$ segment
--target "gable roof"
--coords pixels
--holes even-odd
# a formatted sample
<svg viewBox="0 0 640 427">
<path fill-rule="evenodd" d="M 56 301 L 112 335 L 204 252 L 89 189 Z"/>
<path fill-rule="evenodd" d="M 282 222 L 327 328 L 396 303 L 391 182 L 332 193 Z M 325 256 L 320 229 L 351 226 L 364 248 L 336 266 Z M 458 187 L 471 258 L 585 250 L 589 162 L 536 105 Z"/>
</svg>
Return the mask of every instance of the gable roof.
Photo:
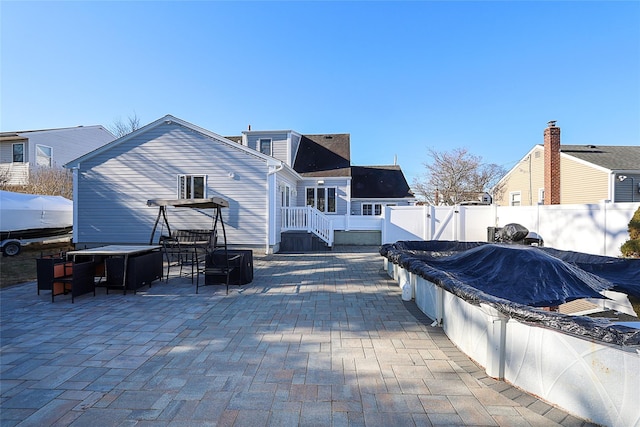
<svg viewBox="0 0 640 427">
<path fill-rule="evenodd" d="M 351 174 L 352 178 L 351 193 L 353 198 L 415 198 L 408 184 L 399 165 L 389 165 L 387 166 L 355 166 L 351 167 Z"/>
<path fill-rule="evenodd" d="M 264 160 L 270 165 L 282 165 L 280 161 L 244 146 L 212 132 L 170 115 L 165 116 L 126 135 L 100 147 L 84 155 L 65 164 L 65 167 L 72 167 L 99 154 L 123 143 L 165 123 L 174 123 L 180 126 L 187 128 L 208 138 L 214 139 L 227 145 L 243 151 L 249 154 Z"/>
<path fill-rule="evenodd" d="M 107 132 L 113 136 L 110 131 L 109 131 L 101 125 L 93 125 L 85 126 L 82 125 L 78 126 L 59 128 L 42 129 L 28 130 L 14 131 L 0 132 L 0 137 L 28 137 L 28 135 L 22 135 L 27 134 L 47 132 L 57 132 L 73 130 L 87 130 L 85 129 L 94 130 L 98 130 L 102 131 Z"/>
<path fill-rule="evenodd" d="M 584 145 L 560 145 L 561 153 L 575 157 L 579 159 L 610 170 L 640 170 L 640 146 L 606 146 Z"/>
<path fill-rule="evenodd" d="M 350 176 L 350 134 L 322 134 L 320 135 L 302 135 L 293 165 L 293 169 L 301 175 L 310 177 L 331 176 Z"/>
<path fill-rule="evenodd" d="M 114 140 L 115 136 L 107 129 L 100 125 L 92 125 L 90 126 L 80 126 L 61 128 L 4 132 L 0 132 L 0 141 L 4 142 L 9 141 L 13 142 L 26 141 L 37 136 L 46 135 L 47 141 L 54 142 L 79 143 L 90 149 L 107 143 Z"/>
</svg>

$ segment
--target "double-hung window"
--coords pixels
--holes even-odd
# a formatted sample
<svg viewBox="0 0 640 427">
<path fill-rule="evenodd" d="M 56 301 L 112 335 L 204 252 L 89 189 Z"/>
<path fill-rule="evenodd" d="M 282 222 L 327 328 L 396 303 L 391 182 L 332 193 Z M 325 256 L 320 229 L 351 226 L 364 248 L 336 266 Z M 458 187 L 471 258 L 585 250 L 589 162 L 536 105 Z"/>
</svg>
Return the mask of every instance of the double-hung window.
<svg viewBox="0 0 640 427">
<path fill-rule="evenodd" d="M 510 195 L 510 206 L 520 206 L 521 204 L 521 192 L 511 192 Z"/>
<path fill-rule="evenodd" d="M 43 145 L 36 145 L 36 164 L 39 166 L 43 166 L 52 167 L 52 147 L 47 146 Z"/>
<path fill-rule="evenodd" d="M 281 186 L 281 206 L 284 207 L 289 207 L 290 205 L 291 189 L 288 185 L 285 185 Z"/>
<path fill-rule="evenodd" d="M 264 139 L 259 139 L 258 144 L 258 148 L 261 153 L 267 155 L 272 156 L 272 140 L 270 139 L 266 139 L 262 138 Z"/>
<path fill-rule="evenodd" d="M 25 161 L 24 155 L 25 149 L 25 144 L 23 143 L 14 143 L 12 146 L 12 161 L 15 163 L 24 163 Z"/>
<path fill-rule="evenodd" d="M 313 207 L 324 213 L 336 213 L 336 206 L 337 201 L 336 197 L 337 193 L 336 187 L 306 187 L 306 205 Z"/>
<path fill-rule="evenodd" d="M 197 199 L 206 198 L 206 187 L 207 175 L 178 175 L 178 199 Z"/>
<path fill-rule="evenodd" d="M 376 216 L 380 216 L 382 212 L 382 204 L 363 203 L 362 206 L 362 215 L 371 216 L 375 215 Z"/>
</svg>

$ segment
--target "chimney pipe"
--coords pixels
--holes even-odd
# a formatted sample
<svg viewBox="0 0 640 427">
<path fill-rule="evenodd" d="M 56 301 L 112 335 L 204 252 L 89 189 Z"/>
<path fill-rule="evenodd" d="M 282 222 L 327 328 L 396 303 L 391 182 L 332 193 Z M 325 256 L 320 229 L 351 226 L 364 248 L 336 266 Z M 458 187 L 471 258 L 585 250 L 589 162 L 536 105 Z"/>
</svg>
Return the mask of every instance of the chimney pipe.
<svg viewBox="0 0 640 427">
<path fill-rule="evenodd" d="M 560 128 L 556 126 L 556 121 L 549 121 L 548 126 L 544 131 L 544 205 L 560 204 L 560 150 Z"/>
</svg>

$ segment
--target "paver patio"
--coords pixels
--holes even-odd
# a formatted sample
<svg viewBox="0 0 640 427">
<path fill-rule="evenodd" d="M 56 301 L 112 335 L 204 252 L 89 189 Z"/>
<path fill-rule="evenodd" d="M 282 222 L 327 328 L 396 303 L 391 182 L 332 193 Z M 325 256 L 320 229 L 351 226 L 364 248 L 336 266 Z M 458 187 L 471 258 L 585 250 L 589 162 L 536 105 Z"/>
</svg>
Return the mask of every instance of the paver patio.
<svg viewBox="0 0 640 427">
<path fill-rule="evenodd" d="M 401 426 L 458 425 L 513 426 L 590 425 L 505 383 L 491 378 L 451 343 L 440 328 L 429 326 L 433 322 L 421 313 L 412 302 L 402 302 L 400 290 L 382 269 L 382 259 L 374 247 L 339 247 L 328 253 L 262 256 L 254 254 L 254 282 L 241 288 L 231 287 L 228 297 L 223 287 L 204 287 L 197 296 L 189 278 L 172 277 L 168 282 L 158 282 L 136 294 L 98 291 L 97 296 L 80 296 L 73 305 L 64 295 L 51 304 L 47 291 L 38 296 L 33 282 L 1 290 L 0 417 L 2 426 L 302 426 Z"/>
</svg>

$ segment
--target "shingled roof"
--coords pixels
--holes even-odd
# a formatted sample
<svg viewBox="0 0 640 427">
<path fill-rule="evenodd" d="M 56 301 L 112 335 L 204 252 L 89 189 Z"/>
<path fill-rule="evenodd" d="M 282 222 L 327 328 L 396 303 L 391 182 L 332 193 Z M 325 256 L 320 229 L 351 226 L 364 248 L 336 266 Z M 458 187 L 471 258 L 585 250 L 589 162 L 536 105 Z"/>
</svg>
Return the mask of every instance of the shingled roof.
<svg viewBox="0 0 640 427">
<path fill-rule="evenodd" d="M 310 177 L 333 176 L 349 176 L 350 172 L 350 134 L 324 134 L 322 135 L 303 135 L 300 142 L 296 157 L 294 162 L 293 169 L 301 175 Z"/>
<path fill-rule="evenodd" d="M 400 166 L 396 165 L 390 165 L 386 166 L 355 166 L 351 167 L 352 184 L 351 191 L 353 198 L 413 198 L 414 194 L 411 191 L 401 170 Z"/>
<path fill-rule="evenodd" d="M 611 170 L 640 170 L 640 146 L 606 146 L 584 145 L 561 145 L 560 149 L 562 153 L 569 155 L 601 167 Z"/>
</svg>

